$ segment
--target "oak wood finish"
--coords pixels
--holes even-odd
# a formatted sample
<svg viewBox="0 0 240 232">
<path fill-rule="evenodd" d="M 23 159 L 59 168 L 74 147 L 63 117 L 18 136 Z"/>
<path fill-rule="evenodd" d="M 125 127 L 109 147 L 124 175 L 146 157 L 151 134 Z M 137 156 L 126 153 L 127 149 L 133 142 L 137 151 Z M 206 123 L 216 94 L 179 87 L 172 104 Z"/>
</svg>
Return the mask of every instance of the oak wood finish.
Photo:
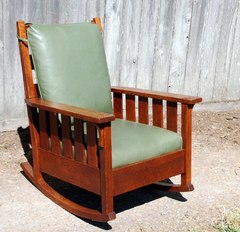
<svg viewBox="0 0 240 232">
<path fill-rule="evenodd" d="M 79 161 L 83 163 L 86 163 L 87 161 L 86 157 L 87 157 L 85 153 L 84 141 L 83 125 L 83 121 L 75 118 L 74 123 L 74 136 L 75 158 L 78 162 Z"/>
<path fill-rule="evenodd" d="M 25 99 L 26 104 L 34 108 L 42 109 L 47 111 L 69 116 L 94 123 L 103 123 L 112 121 L 116 118 L 115 117 L 114 115 L 102 112 L 97 112 L 93 110 L 85 109 L 78 107 L 68 105 L 60 103 L 50 101 L 41 99 L 39 98 L 32 98 L 30 99 Z"/>
<path fill-rule="evenodd" d="M 23 170 L 32 183 L 44 194 L 59 205 L 70 212 L 81 217 L 97 221 L 106 221 L 113 220 L 116 216 L 114 210 L 113 200 L 114 196 L 127 192 L 146 185 L 151 185 L 155 182 L 177 175 L 181 175 L 181 185 L 161 183 L 155 187 L 168 191 L 193 191 L 193 186 L 191 182 L 191 151 L 192 109 L 195 103 L 201 102 L 201 98 L 146 90 L 118 87 L 112 87 L 114 115 L 81 108 L 46 100 L 40 98 L 38 92 L 38 86 L 33 83 L 31 59 L 28 53 L 27 42 L 19 40 L 19 46 L 23 75 L 25 94 L 25 101 L 27 105 L 32 148 L 33 166 L 26 162 L 21 164 Z M 111 123 L 116 118 L 123 119 L 126 111 L 126 119 L 140 123 L 151 124 L 148 100 L 152 100 L 152 125 L 164 128 L 164 117 L 167 116 L 167 128 L 177 132 L 177 108 L 181 103 L 181 133 L 183 140 L 183 146 L 181 150 L 161 155 L 150 159 L 112 169 L 112 146 Z M 42 172 L 97 194 L 101 196 L 101 210 L 90 209 L 77 204 L 65 198 L 48 185 L 42 177 Z M 18 20 L 17 25 L 18 36 L 27 39 L 26 28 L 29 26 Z M 100 19 L 95 17 L 92 21 L 102 30 Z M 167 110 L 163 110 L 166 102 Z"/>
<path fill-rule="evenodd" d="M 119 118 L 122 119 L 123 117 L 123 101 L 122 94 L 120 93 L 113 93 L 113 99 L 114 115 L 117 117 L 115 118 Z"/>
<path fill-rule="evenodd" d="M 113 173 L 114 185 L 114 194 L 115 196 L 132 190 L 143 186 L 148 185 L 161 180 L 180 174 L 184 172 L 184 151 L 181 150 L 176 152 L 167 154 L 157 157 L 144 161 L 118 168 L 114 169 Z M 131 176 L 131 178 L 128 177 Z"/>
<path fill-rule="evenodd" d="M 68 116 L 62 115 L 61 119 L 62 121 L 62 141 L 63 151 L 62 155 L 71 159 L 73 159 L 72 143 L 71 134 L 71 129 L 70 118 Z"/>
<path fill-rule="evenodd" d="M 44 149 L 49 150 L 49 139 L 47 131 L 47 112 L 43 110 L 39 110 L 39 117 L 40 133 L 40 147 Z"/>
<path fill-rule="evenodd" d="M 137 120 L 141 123 L 148 124 L 149 122 L 148 103 L 148 98 L 140 96 L 138 100 L 139 103 L 138 108 L 138 112 L 139 116 L 138 114 L 139 120 Z"/>
<path fill-rule="evenodd" d="M 198 97 L 170 93 L 161 92 L 157 91 L 148 90 L 140 89 L 125 87 L 114 87 L 116 86 L 112 87 L 112 92 L 115 93 L 120 93 L 124 94 L 140 96 L 145 97 L 160 99 L 169 101 L 182 103 L 189 104 L 194 104 L 198 103 L 202 101 L 202 98 Z"/>
<path fill-rule="evenodd" d="M 96 130 L 95 125 L 91 123 L 87 123 L 87 154 L 88 162 L 89 166 L 98 167 L 97 147 L 97 134 Z"/>
<path fill-rule="evenodd" d="M 167 101 L 167 129 L 172 131 L 177 132 L 177 102 L 175 102 Z"/>
<path fill-rule="evenodd" d="M 154 98 L 152 102 L 153 106 L 152 107 L 153 113 L 152 118 L 153 116 L 153 124 L 154 126 L 163 127 L 163 104 L 161 99 L 156 99 Z"/>
<path fill-rule="evenodd" d="M 135 103 L 135 96 L 133 95 L 126 95 L 126 119 L 130 121 L 136 121 L 136 115 L 135 108 L 136 110 Z"/>
<path fill-rule="evenodd" d="M 51 151 L 56 154 L 61 154 L 60 140 L 59 135 L 59 131 L 58 118 L 58 114 L 50 112 L 49 115 L 50 115 L 50 119 L 49 119 L 51 123 L 50 126 L 51 142 Z"/>
</svg>

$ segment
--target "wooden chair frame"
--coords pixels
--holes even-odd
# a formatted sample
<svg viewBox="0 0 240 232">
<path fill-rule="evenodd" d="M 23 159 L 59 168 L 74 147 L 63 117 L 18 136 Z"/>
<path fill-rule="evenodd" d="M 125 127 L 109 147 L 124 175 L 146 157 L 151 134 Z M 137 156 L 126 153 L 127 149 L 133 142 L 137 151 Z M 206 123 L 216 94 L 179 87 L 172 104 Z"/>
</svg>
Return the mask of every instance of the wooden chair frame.
<svg viewBox="0 0 240 232">
<path fill-rule="evenodd" d="M 17 21 L 17 32 L 19 39 L 19 45 L 22 68 L 25 93 L 25 99 L 28 114 L 32 148 L 33 166 L 26 162 L 21 164 L 22 169 L 34 185 L 49 198 L 68 211 L 83 218 L 99 221 L 108 221 L 116 218 L 113 203 L 114 196 L 157 182 L 176 175 L 181 175 L 181 183 L 177 185 L 163 183 L 156 185 L 159 189 L 170 191 L 192 191 L 191 176 L 192 110 L 195 103 L 201 102 L 201 98 L 132 88 L 112 87 L 114 115 L 90 110 L 44 100 L 39 97 L 37 85 L 33 83 L 32 72 L 33 67 L 28 48 L 26 31 L 29 25 L 21 21 Z M 178 107 L 181 107 L 181 133 L 183 140 L 183 149 L 143 161 L 112 169 L 111 142 L 111 121 L 118 118 L 147 124 L 151 123 L 155 126 L 162 127 L 177 132 L 178 126 Z M 64 197 L 51 188 L 43 178 L 43 173 L 47 174 L 97 194 L 101 196 L 101 211 L 87 208 L 77 204 Z M 74 150 L 72 146 L 70 118 L 74 118 L 74 129 L 79 136 L 75 135 Z M 87 126 L 87 146 L 83 140 L 83 121 Z M 92 21 L 102 30 L 100 19 L 95 17 Z M 149 105 L 149 99 L 152 99 L 152 120 L 150 120 Z M 60 129 L 58 119 L 59 114 L 62 120 Z M 164 126 L 164 115 L 166 115 L 166 126 Z M 88 158 L 86 161 L 85 148 L 88 154 Z M 138 108 L 135 107 L 138 101 Z M 58 135 L 61 129 L 61 136 Z M 98 140 L 96 135 L 98 130 Z M 166 113 L 163 112 L 166 107 Z"/>
</svg>

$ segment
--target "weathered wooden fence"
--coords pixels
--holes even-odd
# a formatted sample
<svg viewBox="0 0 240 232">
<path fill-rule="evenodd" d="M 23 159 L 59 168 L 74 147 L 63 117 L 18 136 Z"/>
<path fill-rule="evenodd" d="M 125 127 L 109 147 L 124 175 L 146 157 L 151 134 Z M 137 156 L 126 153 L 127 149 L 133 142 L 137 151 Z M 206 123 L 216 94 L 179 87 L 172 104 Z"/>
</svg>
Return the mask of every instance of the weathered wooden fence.
<svg viewBox="0 0 240 232">
<path fill-rule="evenodd" d="M 100 16 L 103 24 L 104 32 L 104 37 L 106 52 L 112 84 L 173 92 L 177 92 L 202 96 L 205 102 L 218 101 L 240 100 L 240 0 L 234 0 L 97 0 L 1 0 L 0 7 L 0 130 L 11 129 L 21 125 L 22 120 L 26 117 L 23 98 L 23 88 L 20 63 L 17 45 L 15 26 L 15 21 L 21 19 L 34 23 L 65 23 L 86 21 L 95 16 Z"/>
</svg>

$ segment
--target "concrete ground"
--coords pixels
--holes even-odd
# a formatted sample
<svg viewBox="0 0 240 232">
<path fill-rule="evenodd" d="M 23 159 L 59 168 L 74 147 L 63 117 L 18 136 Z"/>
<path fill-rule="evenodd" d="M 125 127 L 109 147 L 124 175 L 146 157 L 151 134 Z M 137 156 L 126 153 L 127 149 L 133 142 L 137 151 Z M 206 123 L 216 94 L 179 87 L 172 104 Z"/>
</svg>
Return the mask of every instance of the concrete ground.
<svg viewBox="0 0 240 232">
<path fill-rule="evenodd" d="M 6 232 L 31 231 L 63 231 L 102 231 L 106 230 L 119 231 L 208 231 L 218 231 L 217 226 L 221 224 L 224 215 L 234 208 L 240 208 L 240 110 L 224 112 L 198 112 L 194 114 L 193 133 L 193 182 L 195 190 L 189 193 L 165 193 L 154 189 L 144 188 L 125 194 L 115 198 L 116 220 L 105 223 L 97 223 L 81 219 L 65 211 L 43 195 L 28 181 L 21 171 L 20 164 L 31 154 L 27 147 L 21 147 L 28 138 L 27 132 L 23 130 L 0 133 L 0 231 Z M 86 199 L 86 192 L 65 186 L 59 189 L 68 195 L 81 201 L 94 202 L 93 198 Z M 19 134 L 22 134 L 20 143 Z"/>
</svg>

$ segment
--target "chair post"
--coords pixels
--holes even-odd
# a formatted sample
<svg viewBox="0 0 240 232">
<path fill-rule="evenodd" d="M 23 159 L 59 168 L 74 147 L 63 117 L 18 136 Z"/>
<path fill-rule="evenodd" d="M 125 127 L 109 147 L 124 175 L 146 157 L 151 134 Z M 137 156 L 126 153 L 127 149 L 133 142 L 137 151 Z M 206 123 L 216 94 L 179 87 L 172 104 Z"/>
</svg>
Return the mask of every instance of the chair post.
<svg viewBox="0 0 240 232">
<path fill-rule="evenodd" d="M 25 97 L 27 98 L 31 98 L 38 97 L 38 94 L 35 86 L 33 81 L 32 74 L 32 68 L 31 61 L 28 48 L 28 43 L 20 40 L 18 42 L 20 54 L 22 69 L 23 74 L 23 78 L 25 93 Z M 27 39 L 27 33 L 26 26 L 24 21 L 17 21 L 16 25 L 17 27 L 17 34 L 20 38 L 25 39 Z"/>
<path fill-rule="evenodd" d="M 101 21 L 99 17 L 94 17 L 91 21 L 92 24 L 97 24 L 99 28 L 99 29 L 102 33 L 102 28 Z"/>
<path fill-rule="evenodd" d="M 115 213 L 113 210 L 113 185 L 112 164 L 112 156 L 111 135 L 111 122 L 107 123 L 106 123 L 99 126 L 100 132 L 99 147 L 100 145 L 100 180 L 101 196 L 102 214 L 107 214 L 109 218 L 109 220 L 115 219 L 116 217 Z"/>
<path fill-rule="evenodd" d="M 192 146 L 192 110 L 194 105 L 190 104 L 182 104 L 182 130 L 181 128 L 182 134 L 183 144 L 183 148 L 185 151 L 185 174 L 184 172 L 181 176 L 181 185 L 184 186 L 191 185 L 191 166 Z"/>
</svg>

